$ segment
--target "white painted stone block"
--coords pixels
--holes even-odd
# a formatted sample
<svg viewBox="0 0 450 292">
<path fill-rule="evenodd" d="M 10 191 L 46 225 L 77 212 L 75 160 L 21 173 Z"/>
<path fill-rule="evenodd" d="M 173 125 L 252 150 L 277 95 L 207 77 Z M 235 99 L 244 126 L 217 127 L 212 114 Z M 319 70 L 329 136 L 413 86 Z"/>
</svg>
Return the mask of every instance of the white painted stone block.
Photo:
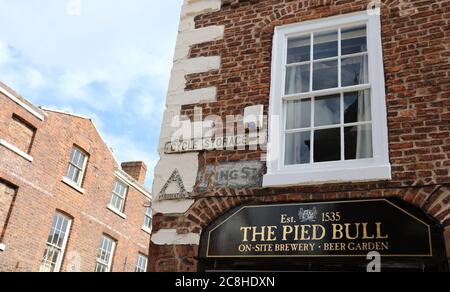
<svg viewBox="0 0 450 292">
<path fill-rule="evenodd" d="M 177 234 L 176 229 L 167 229 L 165 230 L 161 230 L 156 233 L 152 234 L 152 243 L 159 245 L 198 245 L 200 241 L 200 235 L 192 233 L 186 234 Z"/>
<path fill-rule="evenodd" d="M 153 187 L 153 195 L 156 200 L 158 200 L 158 195 L 164 185 L 169 179 L 175 169 L 178 169 L 184 185 L 187 192 L 192 192 L 196 181 L 198 170 L 198 153 L 187 153 L 183 154 L 169 155 L 162 154 L 160 160 L 157 165 L 155 169 L 155 175 Z"/>
</svg>

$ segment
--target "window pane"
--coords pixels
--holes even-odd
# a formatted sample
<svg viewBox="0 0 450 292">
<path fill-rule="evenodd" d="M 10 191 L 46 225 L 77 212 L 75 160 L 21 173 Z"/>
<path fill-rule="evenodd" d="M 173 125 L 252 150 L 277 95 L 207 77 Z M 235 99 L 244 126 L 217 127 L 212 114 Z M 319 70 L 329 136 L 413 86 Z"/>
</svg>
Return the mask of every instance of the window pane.
<svg viewBox="0 0 450 292">
<path fill-rule="evenodd" d="M 73 148 L 71 155 L 70 162 L 75 166 L 80 169 L 82 169 L 87 156 L 80 150 L 76 148 Z"/>
<path fill-rule="evenodd" d="M 314 162 L 320 162 L 337 161 L 341 160 L 341 131 L 340 127 L 335 129 L 317 130 L 314 134 Z"/>
<path fill-rule="evenodd" d="M 78 169 L 74 168 L 74 171 L 72 177 L 71 176 L 72 181 L 78 184 L 79 184 L 81 172 Z"/>
<path fill-rule="evenodd" d="M 114 186 L 113 193 L 114 193 L 121 198 L 124 199 L 126 195 L 127 187 L 125 185 L 118 181 L 116 181 Z"/>
<path fill-rule="evenodd" d="M 105 265 L 98 263 L 97 263 L 95 271 L 96 272 L 102 273 L 107 272 L 108 267 Z"/>
<path fill-rule="evenodd" d="M 342 86 L 350 86 L 362 84 L 369 84 L 368 67 L 368 56 L 362 56 L 347 58 L 342 58 Z"/>
<path fill-rule="evenodd" d="M 60 255 L 60 251 L 57 249 L 53 247 L 49 246 L 47 246 L 41 263 L 40 272 L 55 272 L 56 268 L 56 264 Z"/>
<path fill-rule="evenodd" d="M 307 131 L 309 132 L 293 133 L 286 134 L 285 163 L 287 165 L 310 164 L 311 135 L 311 131 Z"/>
<path fill-rule="evenodd" d="M 372 125 L 358 125 L 360 126 L 348 127 L 345 128 L 345 160 L 361 159 L 372 158 L 373 156 L 372 130 Z"/>
<path fill-rule="evenodd" d="M 362 26 L 358 27 L 352 28 L 342 30 L 342 55 L 352 54 L 356 53 L 365 52 L 367 51 L 367 35 L 366 26 Z"/>
<path fill-rule="evenodd" d="M 338 61 L 337 60 L 333 61 L 318 62 L 314 63 L 313 82 L 313 90 L 318 90 L 338 87 Z"/>
<path fill-rule="evenodd" d="M 286 77 L 286 86 L 285 90 L 286 94 L 292 94 L 308 92 L 310 91 L 310 66 L 308 63 L 307 65 L 293 66 L 287 68 Z"/>
<path fill-rule="evenodd" d="M 344 103 L 345 123 L 351 123 L 369 121 L 371 120 L 371 105 L 370 90 L 363 91 L 346 93 L 344 95 Z"/>
<path fill-rule="evenodd" d="M 146 216 L 144 220 L 144 226 L 151 229 L 152 227 L 152 218 L 148 216 Z"/>
<path fill-rule="evenodd" d="M 113 194 L 111 200 L 111 206 L 115 207 L 117 210 L 117 198 L 118 198 L 117 196 Z"/>
<path fill-rule="evenodd" d="M 49 234 L 47 242 L 47 246 L 41 261 L 40 272 L 51 272 L 56 271 L 58 262 L 60 262 L 63 255 L 63 248 L 64 242 L 68 236 L 70 219 L 63 215 L 58 213 L 53 218 L 52 226 Z"/>
<path fill-rule="evenodd" d="M 97 262 L 96 271 L 101 272 L 106 272 L 110 270 L 111 269 L 110 264 L 114 251 L 114 240 L 106 236 L 103 236 L 100 243 L 99 252 L 97 258 Z"/>
<path fill-rule="evenodd" d="M 340 124 L 340 95 L 329 95 L 331 96 L 318 97 L 315 101 L 315 126 L 322 126 Z"/>
<path fill-rule="evenodd" d="M 119 182 L 115 181 L 113 189 L 113 192 L 118 193 L 118 183 Z"/>
<path fill-rule="evenodd" d="M 117 206 L 116 206 L 119 211 L 123 212 L 123 199 L 119 198 L 118 198 L 117 202 Z"/>
<path fill-rule="evenodd" d="M 331 57 L 334 57 L 338 55 L 338 31 L 332 31 L 330 32 L 326 32 L 318 33 L 314 34 L 314 60 Z"/>
<path fill-rule="evenodd" d="M 136 265 L 136 272 L 146 272 L 147 268 L 147 264 L 148 260 L 146 256 L 139 254 L 138 257 Z"/>
<path fill-rule="evenodd" d="M 146 214 L 144 220 L 144 226 L 150 229 L 152 228 L 152 214 L 153 212 L 151 208 L 149 206 L 146 211 Z"/>
<path fill-rule="evenodd" d="M 74 162 L 75 161 L 75 157 L 77 153 L 76 149 L 74 148 L 73 147 L 71 154 L 70 162 Z"/>
<path fill-rule="evenodd" d="M 311 126 L 311 99 L 304 99 L 302 100 L 288 101 L 286 105 L 286 129 L 293 129 L 306 128 Z"/>
<path fill-rule="evenodd" d="M 79 159 L 80 153 L 77 149 L 73 149 L 73 154 L 71 162 L 75 165 L 77 165 L 77 163 Z"/>
<path fill-rule="evenodd" d="M 289 64 L 307 61 L 310 61 L 310 57 L 311 51 L 310 47 L 311 39 L 310 35 L 306 36 L 304 36 L 296 38 L 292 38 L 288 40 L 288 44 L 287 63 Z"/>
<path fill-rule="evenodd" d="M 72 180 L 73 180 L 74 174 L 74 169 L 75 169 L 73 165 L 69 164 L 66 177 Z"/>
<path fill-rule="evenodd" d="M 79 153 L 78 161 L 76 162 L 76 166 L 81 169 L 82 169 L 84 164 L 85 156 L 82 152 L 78 151 Z"/>
</svg>

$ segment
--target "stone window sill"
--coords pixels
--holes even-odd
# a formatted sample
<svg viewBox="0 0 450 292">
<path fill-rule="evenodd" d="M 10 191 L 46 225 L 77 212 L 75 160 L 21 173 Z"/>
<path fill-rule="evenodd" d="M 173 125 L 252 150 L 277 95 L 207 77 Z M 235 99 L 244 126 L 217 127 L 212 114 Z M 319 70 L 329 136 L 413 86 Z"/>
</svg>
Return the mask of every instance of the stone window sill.
<svg viewBox="0 0 450 292">
<path fill-rule="evenodd" d="M 109 206 L 108 204 L 107 209 L 111 211 L 117 215 L 124 219 L 128 218 L 127 217 L 123 212 L 121 212 L 114 207 L 110 205 Z"/>
<path fill-rule="evenodd" d="M 364 167 L 327 169 L 328 168 L 320 168 L 313 170 L 282 172 L 267 174 L 264 176 L 263 187 L 285 187 L 301 185 L 307 185 L 331 183 L 362 182 L 368 181 L 391 180 L 391 168 L 390 164 L 383 164 L 381 165 L 369 165 Z"/>
<path fill-rule="evenodd" d="M 0 145 L 1 145 L 13 152 L 25 159 L 29 161 L 29 162 L 33 162 L 33 157 L 29 155 L 15 146 L 9 143 L 2 139 L 0 139 Z"/>
<path fill-rule="evenodd" d="M 142 230 L 150 235 L 152 234 L 152 230 L 149 228 L 145 226 L 142 226 L 141 230 L 142 228 Z"/>
<path fill-rule="evenodd" d="M 63 177 L 62 180 L 63 184 L 64 183 L 73 189 L 82 194 L 85 194 L 85 190 L 77 185 L 72 181 L 69 179 L 65 177 Z"/>
</svg>

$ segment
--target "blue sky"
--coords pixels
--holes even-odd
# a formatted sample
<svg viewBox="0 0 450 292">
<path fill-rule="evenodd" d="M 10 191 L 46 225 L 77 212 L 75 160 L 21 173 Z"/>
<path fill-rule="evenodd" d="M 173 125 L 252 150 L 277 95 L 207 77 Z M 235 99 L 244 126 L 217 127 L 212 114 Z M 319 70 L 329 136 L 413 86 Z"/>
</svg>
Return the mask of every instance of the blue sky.
<svg viewBox="0 0 450 292">
<path fill-rule="evenodd" d="M 0 79 L 35 104 L 80 114 L 92 117 L 103 136 L 120 161 L 141 160 L 145 161 L 149 167 L 146 184 L 150 188 L 153 178 L 153 169 L 158 159 L 157 145 L 175 44 L 182 0 L 38 0 L 0 0 Z"/>
</svg>

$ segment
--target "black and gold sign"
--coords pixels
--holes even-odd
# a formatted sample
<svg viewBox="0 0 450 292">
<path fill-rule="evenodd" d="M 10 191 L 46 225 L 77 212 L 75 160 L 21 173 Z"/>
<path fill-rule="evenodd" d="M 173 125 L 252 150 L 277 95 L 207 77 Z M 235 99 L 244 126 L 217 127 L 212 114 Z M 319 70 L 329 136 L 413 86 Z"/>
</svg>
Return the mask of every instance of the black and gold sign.
<svg viewBox="0 0 450 292">
<path fill-rule="evenodd" d="M 204 236 L 206 258 L 267 257 L 320 257 L 365 256 L 372 251 L 378 251 L 382 256 L 403 257 L 433 257 L 433 251 L 431 232 L 431 227 L 423 214 L 416 213 L 411 209 L 401 207 L 397 200 L 389 199 L 376 199 L 372 200 L 331 202 L 303 204 L 264 205 L 248 206 L 241 207 L 206 230 Z"/>
</svg>

